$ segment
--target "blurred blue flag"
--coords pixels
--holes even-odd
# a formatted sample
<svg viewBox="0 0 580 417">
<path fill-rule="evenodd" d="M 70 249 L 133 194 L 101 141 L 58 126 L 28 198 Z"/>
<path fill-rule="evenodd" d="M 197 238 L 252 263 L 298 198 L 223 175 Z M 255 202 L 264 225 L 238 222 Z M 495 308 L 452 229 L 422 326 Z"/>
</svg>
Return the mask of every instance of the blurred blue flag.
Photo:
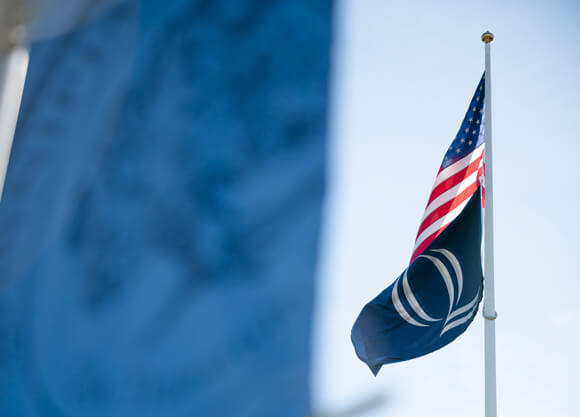
<svg viewBox="0 0 580 417">
<path fill-rule="evenodd" d="M 383 364 L 404 361 L 430 353 L 446 345 L 462 334 L 473 320 L 482 296 L 481 243 L 481 193 L 475 192 L 462 212 L 392 284 L 364 307 L 353 327 L 351 337 L 358 357 L 368 365 L 375 376 Z"/>
<path fill-rule="evenodd" d="M 83 1 L 53 10 L 60 35 L 31 44 L 30 63 L 0 214 L 0 416 L 36 417 L 59 416 L 106 417 L 302 417 L 310 414 L 310 339 L 319 233 L 325 186 L 327 89 L 330 60 L 332 2 L 224 0 L 212 1 L 178 0 L 163 1 L 143 0 Z"/>
</svg>

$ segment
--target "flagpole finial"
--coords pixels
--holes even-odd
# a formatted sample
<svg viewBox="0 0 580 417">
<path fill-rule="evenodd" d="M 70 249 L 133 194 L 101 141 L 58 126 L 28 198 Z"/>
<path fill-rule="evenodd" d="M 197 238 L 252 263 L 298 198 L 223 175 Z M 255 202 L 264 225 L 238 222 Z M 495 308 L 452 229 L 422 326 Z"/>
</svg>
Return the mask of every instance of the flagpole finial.
<svg viewBox="0 0 580 417">
<path fill-rule="evenodd" d="M 492 43 L 494 40 L 494 36 L 491 32 L 487 31 L 486 32 L 482 34 L 481 38 L 484 43 Z"/>
</svg>

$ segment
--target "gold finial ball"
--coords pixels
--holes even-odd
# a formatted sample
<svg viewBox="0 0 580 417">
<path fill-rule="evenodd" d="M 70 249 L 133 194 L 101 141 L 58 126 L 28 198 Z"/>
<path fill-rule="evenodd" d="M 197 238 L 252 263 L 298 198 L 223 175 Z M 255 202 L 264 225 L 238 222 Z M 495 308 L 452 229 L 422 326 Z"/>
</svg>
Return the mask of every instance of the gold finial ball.
<svg viewBox="0 0 580 417">
<path fill-rule="evenodd" d="M 494 40 L 494 36 L 491 32 L 487 31 L 486 32 L 482 34 L 481 38 L 484 43 L 492 43 Z"/>
</svg>

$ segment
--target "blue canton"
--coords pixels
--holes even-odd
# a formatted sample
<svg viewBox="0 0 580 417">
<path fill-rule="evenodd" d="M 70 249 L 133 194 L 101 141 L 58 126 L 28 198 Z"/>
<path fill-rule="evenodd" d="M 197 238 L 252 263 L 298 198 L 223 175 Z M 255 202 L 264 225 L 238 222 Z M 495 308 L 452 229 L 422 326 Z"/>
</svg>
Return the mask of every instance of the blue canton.
<svg viewBox="0 0 580 417">
<path fill-rule="evenodd" d="M 485 85 L 484 81 L 485 73 L 481 79 L 476 90 L 464 119 L 456 136 L 445 155 L 441 166 L 441 170 L 461 159 L 478 147 L 483 141 L 483 134 L 480 138 L 480 128 L 483 123 Z"/>
</svg>

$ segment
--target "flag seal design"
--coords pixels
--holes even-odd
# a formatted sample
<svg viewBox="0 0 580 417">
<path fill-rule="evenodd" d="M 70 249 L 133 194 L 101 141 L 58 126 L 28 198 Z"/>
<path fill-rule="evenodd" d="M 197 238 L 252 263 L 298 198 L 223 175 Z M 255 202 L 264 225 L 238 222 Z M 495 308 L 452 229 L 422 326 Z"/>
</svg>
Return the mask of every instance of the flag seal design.
<svg viewBox="0 0 580 417">
<path fill-rule="evenodd" d="M 439 273 L 444 283 L 448 293 L 449 299 L 449 308 L 446 317 L 433 318 L 426 313 L 415 296 L 409 282 L 407 270 L 403 273 L 402 278 L 403 293 L 406 298 L 408 304 L 415 314 L 413 315 L 408 312 L 402 302 L 399 294 L 401 276 L 396 280 L 391 295 L 391 300 L 395 308 L 400 316 L 411 325 L 422 327 L 428 326 L 431 323 L 445 319 L 440 335 L 442 335 L 451 329 L 465 322 L 473 313 L 480 295 L 480 291 L 478 291 L 475 297 L 465 305 L 458 305 L 460 300 L 463 287 L 463 276 L 461 264 L 455 255 L 449 249 L 429 249 L 430 254 L 422 254 L 418 258 L 425 258 L 431 261 Z M 455 284 L 453 281 L 452 275 L 442 260 L 437 258 L 436 254 L 442 254 L 451 265 L 455 275 Z M 412 317 L 417 316 L 421 318 L 424 323 L 420 323 Z"/>
</svg>

